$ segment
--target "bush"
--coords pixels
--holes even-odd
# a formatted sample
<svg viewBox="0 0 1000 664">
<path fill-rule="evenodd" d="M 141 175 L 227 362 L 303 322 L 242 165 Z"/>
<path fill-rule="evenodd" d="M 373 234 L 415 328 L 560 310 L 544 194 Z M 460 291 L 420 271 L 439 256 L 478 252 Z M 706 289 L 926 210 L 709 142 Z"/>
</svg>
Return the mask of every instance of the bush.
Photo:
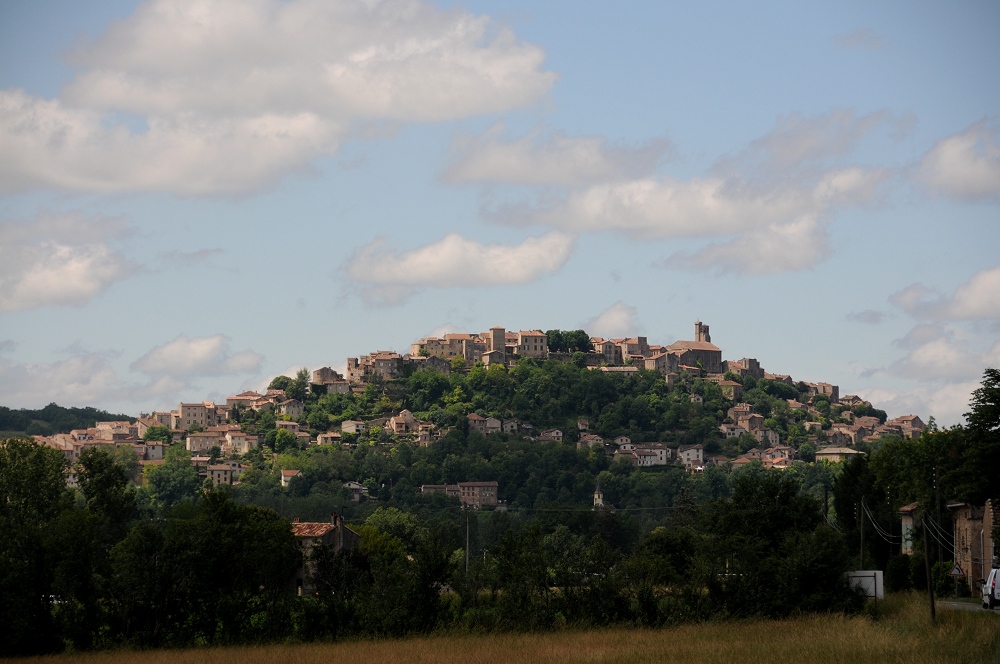
<svg viewBox="0 0 1000 664">
<path fill-rule="evenodd" d="M 910 556 L 906 554 L 902 554 L 893 557 L 888 561 L 885 578 L 886 584 L 888 592 L 897 592 L 909 590 L 913 587 L 911 580 L 911 563 Z"/>
</svg>

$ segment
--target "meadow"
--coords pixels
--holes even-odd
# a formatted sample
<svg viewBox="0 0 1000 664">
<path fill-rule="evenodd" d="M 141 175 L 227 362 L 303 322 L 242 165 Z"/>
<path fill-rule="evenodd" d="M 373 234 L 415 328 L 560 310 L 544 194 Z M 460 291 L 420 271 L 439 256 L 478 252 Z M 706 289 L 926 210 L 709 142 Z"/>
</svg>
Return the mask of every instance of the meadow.
<svg viewBox="0 0 1000 664">
<path fill-rule="evenodd" d="M 322 644 L 279 644 L 250 647 L 84 653 L 30 658 L 15 661 L 36 664 L 104 663 L 113 664 L 322 664 L 333 661 L 339 664 L 368 664 L 374 661 L 394 661 L 411 663 L 478 664 L 529 662 L 560 664 L 566 662 L 618 663 L 669 662 L 685 663 L 718 662 L 782 663 L 829 662 L 888 664 L 894 662 L 911 664 L 953 662 L 1000 663 L 1000 615 L 983 611 L 939 610 L 937 624 L 931 627 L 923 596 L 916 594 L 893 595 L 864 616 L 812 615 L 783 620 L 704 623 L 660 629 L 561 630 L 557 632 L 528 634 L 442 635 L 392 640 L 346 642 Z"/>
</svg>

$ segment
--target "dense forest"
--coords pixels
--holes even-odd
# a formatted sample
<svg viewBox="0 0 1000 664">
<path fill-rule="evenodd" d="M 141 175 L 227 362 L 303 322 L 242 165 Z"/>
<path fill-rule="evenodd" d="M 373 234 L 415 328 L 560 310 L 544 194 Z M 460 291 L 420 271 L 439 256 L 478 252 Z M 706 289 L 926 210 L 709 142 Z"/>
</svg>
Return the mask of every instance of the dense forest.
<svg viewBox="0 0 1000 664">
<path fill-rule="evenodd" d="M 8 435 L 48 436 L 54 433 L 65 433 L 75 429 L 85 429 L 94 426 L 97 421 L 118 420 L 133 420 L 130 416 L 110 413 L 92 407 L 78 408 L 67 408 L 52 403 L 41 409 L 11 409 L 0 405 L 0 432 L 4 432 Z"/>
<path fill-rule="evenodd" d="M 669 391 L 655 375 L 614 376 L 568 364 L 526 362 L 506 372 L 476 368 L 446 376 L 423 372 L 352 395 L 305 394 L 304 425 L 325 431 L 344 419 L 386 416 L 403 407 L 452 430 L 425 448 L 375 428 L 348 447 L 300 446 L 275 430 L 274 415 L 241 413 L 245 429 L 260 433 L 266 445 L 242 459 L 250 467 L 233 488 L 202 482 L 181 444 L 170 447 L 165 463 L 140 471 L 128 454 L 86 450 L 78 463 L 79 490 L 66 489 L 63 454 L 25 439 L 0 443 L 0 581 L 0 654 L 25 654 L 73 649 L 176 646 L 412 634 L 443 630 L 554 629 L 564 625 L 663 625 L 691 621 L 860 609 L 862 602 L 843 580 L 843 571 L 860 567 L 886 570 L 889 590 L 925 587 L 923 555 L 899 556 L 897 509 L 915 500 L 932 509 L 943 500 L 983 501 L 1000 493 L 1000 372 L 989 368 L 973 397 L 967 425 L 944 430 L 932 426 L 917 439 L 884 438 L 866 445 L 867 454 L 842 465 L 800 462 L 785 470 L 767 470 L 755 462 L 732 472 L 710 466 L 701 474 L 676 467 L 640 469 L 623 460 L 612 463 L 602 449 L 576 449 L 575 441 L 541 442 L 510 436 L 469 433 L 464 416 L 471 411 L 517 417 L 540 426 L 562 425 L 571 432 L 581 414 L 601 433 L 674 443 L 692 440 L 726 449 L 713 429 L 730 404 L 712 383 L 688 379 Z M 333 509 L 345 515 L 361 541 L 351 552 L 314 548 L 309 565 L 311 593 L 297 597 L 291 580 L 303 562 L 288 520 L 328 520 Z M 497 479 L 505 509 L 465 511 L 456 498 L 417 492 L 420 484 Z M 796 414 L 782 412 L 783 395 L 757 381 L 746 395 L 793 436 Z M 950 592 L 948 554 L 931 547 L 935 589 Z M 344 481 L 361 481 L 370 499 L 355 505 Z M 288 488 L 281 487 L 278 470 L 301 469 Z M 592 494 L 599 481 L 607 508 L 593 508 Z M 286 378 L 293 393 L 305 377 Z M 704 421 L 702 439 L 689 432 Z M 703 395 L 703 404 L 691 402 L 691 391 Z M 946 509 L 938 526 L 948 531 Z"/>
</svg>

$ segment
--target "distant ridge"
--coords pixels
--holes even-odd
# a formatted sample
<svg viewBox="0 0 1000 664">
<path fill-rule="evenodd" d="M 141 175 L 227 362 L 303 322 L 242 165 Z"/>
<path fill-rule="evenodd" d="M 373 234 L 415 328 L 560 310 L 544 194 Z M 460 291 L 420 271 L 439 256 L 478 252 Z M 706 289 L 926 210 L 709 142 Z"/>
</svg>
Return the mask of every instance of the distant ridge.
<svg viewBox="0 0 1000 664">
<path fill-rule="evenodd" d="M 103 410 L 91 407 L 64 407 L 51 403 L 42 409 L 12 409 L 0 405 L 0 437 L 23 435 L 51 435 L 57 433 L 67 433 L 72 430 L 94 427 L 97 421 L 122 420 L 134 421 L 134 416 L 122 414 L 113 414 Z"/>
</svg>

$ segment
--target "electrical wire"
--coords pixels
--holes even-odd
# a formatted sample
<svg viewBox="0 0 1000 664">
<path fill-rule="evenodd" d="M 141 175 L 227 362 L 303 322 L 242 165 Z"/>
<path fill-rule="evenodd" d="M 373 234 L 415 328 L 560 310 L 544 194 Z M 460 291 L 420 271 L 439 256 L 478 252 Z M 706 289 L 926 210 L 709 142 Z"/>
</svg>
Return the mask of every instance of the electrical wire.
<svg viewBox="0 0 1000 664">
<path fill-rule="evenodd" d="M 867 507 L 862 499 L 861 505 L 865 515 L 875 528 L 876 532 L 882 539 L 891 544 L 899 543 L 901 538 L 886 531 L 879 525 Z"/>
</svg>

